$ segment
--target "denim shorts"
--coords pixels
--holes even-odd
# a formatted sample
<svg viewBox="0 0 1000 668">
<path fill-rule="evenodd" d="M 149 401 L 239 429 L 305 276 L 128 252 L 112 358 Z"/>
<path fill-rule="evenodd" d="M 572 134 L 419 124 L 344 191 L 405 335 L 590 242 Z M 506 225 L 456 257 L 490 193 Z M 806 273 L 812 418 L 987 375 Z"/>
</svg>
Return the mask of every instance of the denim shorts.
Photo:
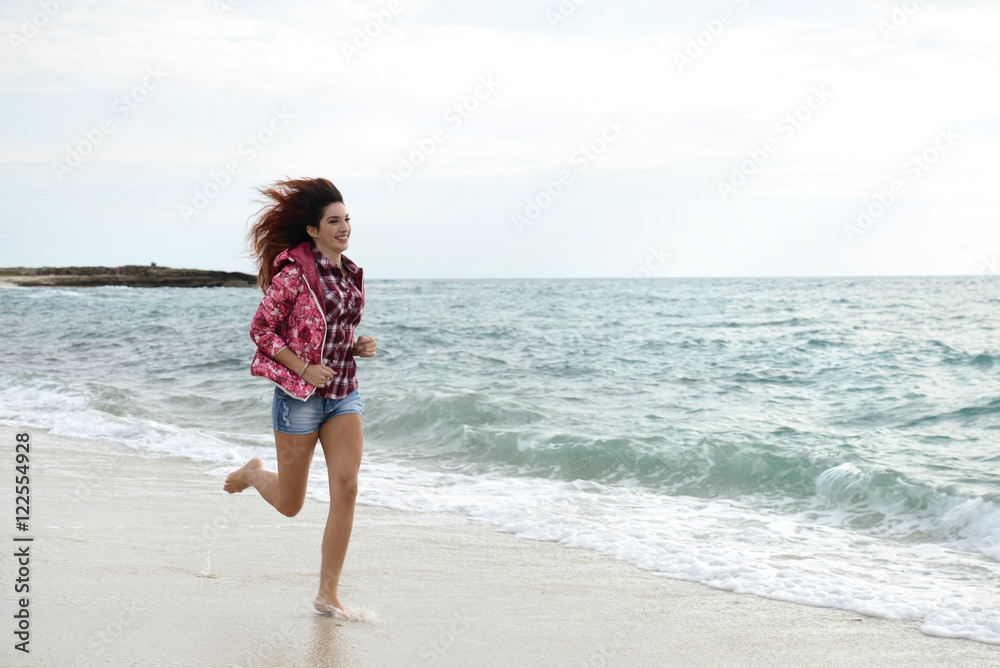
<svg viewBox="0 0 1000 668">
<path fill-rule="evenodd" d="M 336 416 L 344 414 L 362 414 L 363 403 L 357 389 L 340 399 L 330 399 L 312 395 L 305 401 L 292 397 L 279 387 L 275 387 L 272 405 L 272 415 L 273 429 L 287 434 L 299 435 L 312 433 L 318 431 L 323 423 Z"/>
</svg>

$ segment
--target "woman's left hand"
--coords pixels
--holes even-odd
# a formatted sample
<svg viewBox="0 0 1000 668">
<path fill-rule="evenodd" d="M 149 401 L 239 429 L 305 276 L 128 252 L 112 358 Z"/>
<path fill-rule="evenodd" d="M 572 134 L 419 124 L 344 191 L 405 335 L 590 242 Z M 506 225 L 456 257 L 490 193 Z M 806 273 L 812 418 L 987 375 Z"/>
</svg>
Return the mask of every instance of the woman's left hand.
<svg viewBox="0 0 1000 668">
<path fill-rule="evenodd" d="M 362 357 L 374 357 L 376 354 L 376 342 L 374 337 L 365 337 L 359 335 L 352 351 L 355 356 Z"/>
</svg>

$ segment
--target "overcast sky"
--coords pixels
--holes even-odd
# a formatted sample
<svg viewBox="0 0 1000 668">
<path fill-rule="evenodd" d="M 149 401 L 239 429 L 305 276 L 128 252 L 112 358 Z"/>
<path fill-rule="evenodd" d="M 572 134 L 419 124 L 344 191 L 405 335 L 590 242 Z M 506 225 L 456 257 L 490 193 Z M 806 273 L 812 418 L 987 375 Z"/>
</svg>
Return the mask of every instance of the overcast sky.
<svg viewBox="0 0 1000 668">
<path fill-rule="evenodd" d="M 561 0 L 379 0 L 374 2 L 225 0 L 4 0 L 0 5 L 0 161 L 0 266 L 147 264 L 256 272 L 244 242 L 258 187 L 284 177 L 327 177 L 341 189 L 355 228 L 347 255 L 365 268 L 367 278 L 864 275 L 997 273 L 1000 269 L 1000 205 L 996 196 L 1000 142 L 1000 6 L 993 0 L 922 2 L 727 0 L 708 2 Z"/>
</svg>

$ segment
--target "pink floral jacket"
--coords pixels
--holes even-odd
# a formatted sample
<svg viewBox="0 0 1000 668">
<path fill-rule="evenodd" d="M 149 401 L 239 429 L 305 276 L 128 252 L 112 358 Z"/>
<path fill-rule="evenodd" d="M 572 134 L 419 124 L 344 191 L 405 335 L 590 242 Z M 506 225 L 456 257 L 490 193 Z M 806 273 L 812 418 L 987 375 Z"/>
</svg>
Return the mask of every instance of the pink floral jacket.
<svg viewBox="0 0 1000 668">
<path fill-rule="evenodd" d="M 251 322 L 250 335 L 257 347 L 251 366 L 251 374 L 269 379 L 294 397 L 306 401 L 317 389 L 273 358 L 283 348 L 288 347 L 301 359 L 311 364 L 320 364 L 326 335 L 326 315 L 321 297 L 322 292 L 310 241 L 306 241 L 293 248 L 281 252 L 274 260 L 275 275 Z"/>
</svg>

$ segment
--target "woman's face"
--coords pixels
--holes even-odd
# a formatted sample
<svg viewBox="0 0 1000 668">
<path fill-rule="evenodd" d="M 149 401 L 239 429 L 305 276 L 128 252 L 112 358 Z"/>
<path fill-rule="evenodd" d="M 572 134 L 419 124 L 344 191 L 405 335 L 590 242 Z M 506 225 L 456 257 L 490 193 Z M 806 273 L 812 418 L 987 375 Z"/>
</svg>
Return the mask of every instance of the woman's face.
<svg viewBox="0 0 1000 668">
<path fill-rule="evenodd" d="M 338 202 L 328 205 L 323 212 L 319 228 L 309 225 L 307 229 L 318 245 L 334 252 L 340 253 L 348 248 L 348 242 L 351 232 L 350 218 L 343 203 Z"/>
</svg>

